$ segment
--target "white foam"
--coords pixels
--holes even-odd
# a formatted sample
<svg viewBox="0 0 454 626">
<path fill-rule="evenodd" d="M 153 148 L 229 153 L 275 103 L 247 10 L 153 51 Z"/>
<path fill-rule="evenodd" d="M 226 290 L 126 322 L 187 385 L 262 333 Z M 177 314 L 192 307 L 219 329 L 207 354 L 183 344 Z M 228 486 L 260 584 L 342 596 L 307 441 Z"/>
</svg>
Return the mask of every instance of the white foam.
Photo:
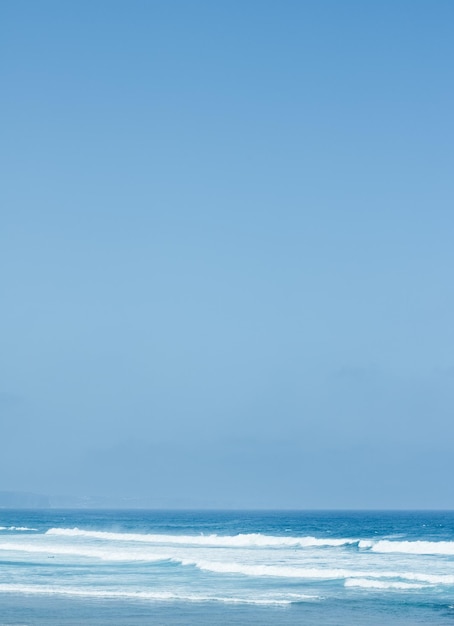
<svg viewBox="0 0 454 626">
<path fill-rule="evenodd" d="M 443 584 L 450 585 L 454 585 L 454 575 L 446 574 L 442 574 L 438 575 L 434 574 L 424 574 L 413 572 L 400 573 L 396 572 L 389 572 L 388 576 L 402 578 L 409 580 L 420 582 L 429 583 L 433 585 L 438 585 Z"/>
<path fill-rule="evenodd" d="M 454 555 L 454 541 L 441 541 L 437 542 L 425 541 L 398 541 L 380 540 L 373 544 L 370 549 L 374 552 L 379 553 L 399 553 L 423 555 Z M 360 541 L 359 546 L 360 548 L 365 547 Z"/>
<path fill-rule="evenodd" d="M 454 585 L 454 575 L 423 574 L 416 572 L 403 572 L 380 570 L 354 570 L 339 568 L 308 568 L 276 565 L 251 565 L 235 562 L 197 561 L 178 560 L 185 566 L 193 565 L 199 569 L 217 573 L 236 574 L 258 577 L 262 576 L 292 578 L 327 580 L 344 579 L 358 579 L 365 578 L 382 579 L 397 578 L 418 583 L 427 583 L 433 585 L 441 584 Z"/>
<path fill-rule="evenodd" d="M 146 550 L 118 549 L 113 549 L 109 547 L 95 547 L 84 545 L 80 546 L 71 544 L 67 545 L 56 545 L 58 544 L 47 545 L 32 543 L 9 543 L 0 543 L 0 550 L 19 552 L 30 554 L 44 554 L 50 556 L 68 556 L 94 558 L 109 561 L 136 561 L 153 562 L 170 560 L 171 556 L 158 554 Z"/>
<path fill-rule="evenodd" d="M 159 592 L 138 590 L 85 588 L 79 587 L 67 587 L 47 585 L 0 584 L 0 593 L 28 594 L 37 595 L 58 595 L 100 598 L 133 599 L 155 601 L 180 601 L 203 602 L 217 602 L 237 604 L 272 605 L 286 605 L 297 602 L 318 600 L 318 596 L 301 594 L 284 594 L 279 597 L 274 596 L 250 598 L 230 596 L 220 596 L 205 594 L 190 594 L 161 591 Z"/>
<path fill-rule="evenodd" d="M 373 547 L 374 543 L 374 541 L 368 540 L 360 540 L 358 543 L 358 547 L 361 549 L 369 549 Z"/>
<path fill-rule="evenodd" d="M 321 539 L 310 536 L 300 537 L 284 537 L 259 534 L 261 533 L 242 534 L 226 536 L 213 534 L 209 535 L 179 535 L 157 534 L 123 533 L 83 530 L 76 528 L 52 528 L 47 531 L 45 535 L 88 538 L 112 541 L 130 541 L 151 543 L 156 544 L 216 547 L 236 547 L 240 548 L 267 547 L 340 547 L 359 543 L 358 539 L 343 538 L 339 539 Z"/>
<path fill-rule="evenodd" d="M 389 581 L 384 582 L 384 581 L 365 579 L 357 578 L 352 579 L 348 579 L 344 582 L 345 587 L 355 587 L 369 589 L 387 590 L 390 589 L 404 590 L 419 589 L 423 588 L 426 586 L 421 584 Z"/>
<path fill-rule="evenodd" d="M 197 561 L 181 560 L 182 564 L 187 566 L 191 565 L 203 570 L 219 573 L 236 574 L 240 574 L 257 577 L 264 576 L 290 578 L 319 579 L 327 580 L 332 579 L 340 579 L 352 576 L 364 576 L 368 573 L 341 569 L 308 568 L 277 565 L 251 565 L 235 562 L 221 562 L 201 560 Z"/>
<path fill-rule="evenodd" d="M 0 531 L 36 531 L 39 529 L 27 527 L 21 527 L 11 526 L 7 527 L 3 526 L 0 526 Z"/>
</svg>

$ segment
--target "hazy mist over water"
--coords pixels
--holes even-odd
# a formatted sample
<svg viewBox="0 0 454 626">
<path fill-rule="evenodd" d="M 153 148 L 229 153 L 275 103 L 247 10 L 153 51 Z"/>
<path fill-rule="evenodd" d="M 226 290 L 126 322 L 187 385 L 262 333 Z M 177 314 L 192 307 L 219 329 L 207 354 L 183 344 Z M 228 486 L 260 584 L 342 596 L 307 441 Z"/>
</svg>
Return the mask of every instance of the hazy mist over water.
<svg viewBox="0 0 454 626">
<path fill-rule="evenodd" d="M 452 508 L 454 414 L 453 163 L 452 2 L 219 2 L 9 2 L 0 8 L 3 137 L 0 156 L 3 175 L 0 216 L 0 507 L 20 493 L 44 495 L 48 502 L 195 508 Z"/>
</svg>

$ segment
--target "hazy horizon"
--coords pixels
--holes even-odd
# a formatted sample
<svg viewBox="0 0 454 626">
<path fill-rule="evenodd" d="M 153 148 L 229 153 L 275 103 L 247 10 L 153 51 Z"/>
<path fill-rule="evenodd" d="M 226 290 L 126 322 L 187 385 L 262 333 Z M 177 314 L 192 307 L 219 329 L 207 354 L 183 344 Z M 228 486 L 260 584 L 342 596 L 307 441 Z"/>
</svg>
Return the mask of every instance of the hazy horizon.
<svg viewBox="0 0 454 626">
<path fill-rule="evenodd" d="M 153 498 L 140 497 L 136 498 L 121 497 L 85 496 L 78 497 L 59 494 L 52 496 L 41 494 L 22 492 L 0 492 L 0 510 L 10 511 L 19 510 L 47 510 L 76 511 L 81 510 L 103 511 L 128 510 L 164 512 L 171 511 L 196 511 L 229 512 L 242 511 L 251 513 L 272 512 L 294 512 L 309 513 L 318 511 L 322 513 L 337 512 L 356 513 L 379 513 L 388 512 L 392 513 L 425 512 L 452 512 L 453 508 L 413 508 L 393 507 L 389 508 L 367 507 L 336 508 L 324 507 L 313 508 L 295 507 L 280 507 L 282 508 L 259 506 L 254 508 L 227 506 L 220 507 L 204 505 L 196 506 L 175 503 L 168 505 L 162 502 L 153 502 Z"/>
<path fill-rule="evenodd" d="M 446 1 L 296 2 L 123 1 L 62 3 L 54 0 L 6 0 L 0 8 L 0 54 L 3 82 L 2 191 L 0 217 L 0 491 L 60 497 L 167 502 L 167 507 L 274 509 L 453 509 L 454 337 L 453 85 L 452 77 L 454 4 Z"/>
</svg>

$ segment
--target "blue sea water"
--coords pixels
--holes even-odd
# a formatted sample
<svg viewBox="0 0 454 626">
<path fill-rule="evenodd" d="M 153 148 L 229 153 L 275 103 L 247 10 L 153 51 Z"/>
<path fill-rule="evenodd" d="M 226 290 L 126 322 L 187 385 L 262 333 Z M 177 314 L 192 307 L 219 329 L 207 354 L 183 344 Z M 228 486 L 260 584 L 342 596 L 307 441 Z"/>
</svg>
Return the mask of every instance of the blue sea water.
<svg viewBox="0 0 454 626">
<path fill-rule="evenodd" d="M 168 625 L 306 625 L 408 625 L 413 624 L 454 625 L 454 512 L 302 512 L 186 511 L 0 510 L 0 626 L 64 625 L 75 624 L 123 626 Z"/>
</svg>

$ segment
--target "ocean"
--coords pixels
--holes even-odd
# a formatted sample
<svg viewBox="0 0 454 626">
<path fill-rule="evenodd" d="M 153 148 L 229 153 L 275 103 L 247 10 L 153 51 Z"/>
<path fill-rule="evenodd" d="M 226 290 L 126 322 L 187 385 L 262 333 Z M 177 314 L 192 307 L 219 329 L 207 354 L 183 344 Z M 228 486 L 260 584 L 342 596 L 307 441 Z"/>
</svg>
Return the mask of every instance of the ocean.
<svg viewBox="0 0 454 626">
<path fill-rule="evenodd" d="M 0 510 L 0 626 L 60 626 L 82 624 L 89 626 L 239 625 L 332 626 L 409 624 L 454 625 L 454 512 L 224 511 Z"/>
</svg>

